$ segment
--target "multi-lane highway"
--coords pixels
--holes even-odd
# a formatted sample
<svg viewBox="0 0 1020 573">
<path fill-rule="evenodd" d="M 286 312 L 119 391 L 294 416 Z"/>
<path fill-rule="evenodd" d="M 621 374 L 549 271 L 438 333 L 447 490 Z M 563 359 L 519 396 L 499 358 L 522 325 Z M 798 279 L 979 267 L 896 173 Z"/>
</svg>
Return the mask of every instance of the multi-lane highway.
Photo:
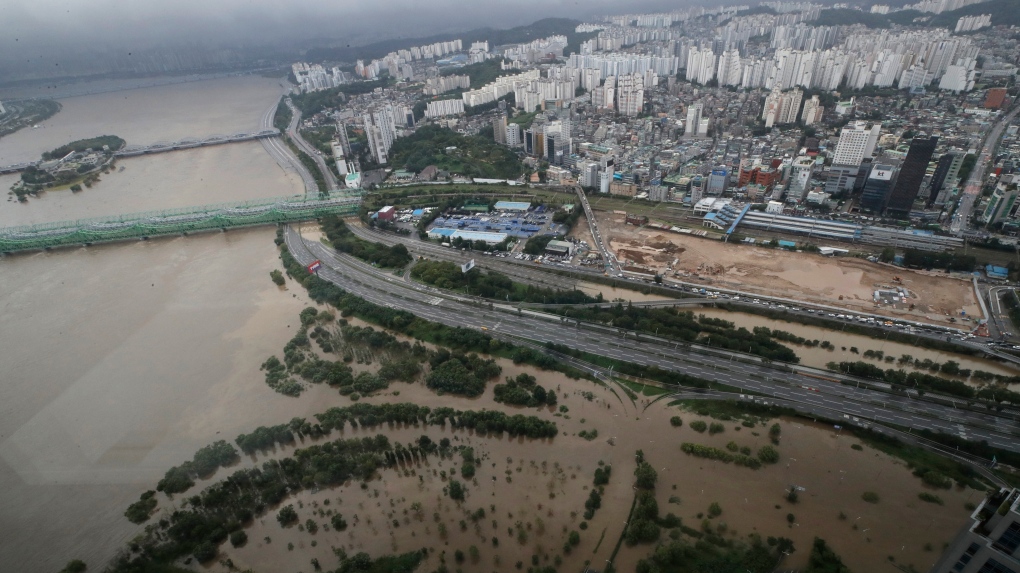
<svg viewBox="0 0 1020 573">
<path fill-rule="evenodd" d="M 273 159 L 284 169 L 294 170 L 301 178 L 305 187 L 306 194 L 318 194 L 318 187 L 314 177 L 297 158 L 280 138 L 265 138 L 260 140 L 263 146 Z M 275 103 L 265 111 L 261 119 L 261 129 L 271 129 L 278 104 Z M 296 115 L 288 128 L 288 131 L 296 125 Z"/>
<path fill-rule="evenodd" d="M 848 312 L 846 308 L 805 302 L 781 297 L 772 297 L 730 289 L 720 288 L 716 291 L 725 298 L 716 300 L 734 306 L 763 306 L 807 317 L 817 317 L 828 315 L 830 320 L 834 319 L 852 322 L 873 319 L 869 327 L 898 333 L 905 329 L 914 336 L 952 342 L 970 351 L 978 351 L 991 357 L 1015 364 L 1020 364 L 1020 358 L 988 345 L 978 339 L 965 339 L 966 331 L 952 327 L 935 327 L 929 324 L 864 312 Z M 584 281 L 586 276 L 601 278 L 604 272 L 579 266 L 566 269 L 576 280 L 552 273 L 529 262 L 462 252 L 408 236 L 401 236 L 364 227 L 357 221 L 350 221 L 348 226 L 360 238 L 389 245 L 403 243 L 414 255 L 451 261 L 461 264 L 474 257 L 478 266 L 500 272 L 521 283 L 565 289 L 577 288 L 577 281 Z M 700 296 L 694 293 L 702 285 L 672 281 L 667 285 L 684 291 L 691 297 Z M 700 303 L 668 300 L 641 303 L 641 306 L 655 306 L 696 305 Z M 883 323 L 894 319 L 897 323 L 889 327 Z M 636 283 L 634 288 L 639 288 L 644 283 Z"/>
<path fill-rule="evenodd" d="M 405 310 L 423 318 L 443 324 L 484 330 L 495 336 L 525 339 L 540 344 L 553 342 L 593 354 L 683 373 L 724 384 L 763 396 L 786 400 L 828 413 L 828 417 L 862 425 L 878 423 L 944 432 L 974 440 L 984 440 L 996 447 L 1020 451 L 1020 425 L 1013 416 L 972 410 L 959 403 L 959 407 L 910 396 L 884 393 L 830 381 L 840 376 L 825 372 L 825 379 L 786 372 L 736 354 L 709 348 L 707 356 L 697 347 L 687 348 L 668 342 L 603 327 L 598 329 L 554 316 L 504 305 L 493 305 L 468 297 L 456 296 L 421 285 L 409 283 L 384 271 L 361 264 L 314 241 L 305 241 L 293 229 L 288 229 L 285 242 L 295 258 L 304 265 L 321 259 L 319 276 L 368 301 L 386 307 Z"/>
<path fill-rule="evenodd" d="M 338 182 L 332 171 L 328 166 L 319 151 L 309 144 L 300 134 L 298 127 L 301 117 L 301 113 L 299 109 L 294 106 L 290 98 L 286 98 L 285 102 L 292 112 L 292 119 L 287 129 L 287 133 L 297 146 L 297 147 L 310 156 L 317 165 L 324 177 L 328 190 L 335 190 L 339 188 Z"/>
<path fill-rule="evenodd" d="M 951 230 L 954 234 L 958 234 L 969 227 L 970 218 L 974 205 L 979 197 L 984 180 L 986 168 L 989 166 L 999 142 L 1002 132 L 1009 123 L 1020 111 L 1019 106 L 997 122 L 985 139 L 976 163 L 965 185 L 964 191 L 960 199 L 959 206 L 954 214 L 951 225 Z"/>
</svg>

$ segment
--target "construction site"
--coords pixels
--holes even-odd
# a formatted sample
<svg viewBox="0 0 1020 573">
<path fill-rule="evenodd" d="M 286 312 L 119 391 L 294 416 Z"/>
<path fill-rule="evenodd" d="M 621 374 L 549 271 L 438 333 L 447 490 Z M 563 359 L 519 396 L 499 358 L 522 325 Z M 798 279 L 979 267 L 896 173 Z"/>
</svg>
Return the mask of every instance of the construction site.
<svg viewBox="0 0 1020 573">
<path fill-rule="evenodd" d="M 673 232 L 630 224 L 624 212 L 596 212 L 599 228 L 625 271 L 650 277 L 660 275 L 665 283 L 684 282 L 827 305 L 944 325 L 954 324 L 962 328 L 974 328 L 981 315 L 971 280 L 963 275 L 952 276 L 939 272 L 916 271 L 848 256 L 835 257 L 756 244 L 723 242 L 718 234 L 693 229 L 688 232 Z"/>
</svg>

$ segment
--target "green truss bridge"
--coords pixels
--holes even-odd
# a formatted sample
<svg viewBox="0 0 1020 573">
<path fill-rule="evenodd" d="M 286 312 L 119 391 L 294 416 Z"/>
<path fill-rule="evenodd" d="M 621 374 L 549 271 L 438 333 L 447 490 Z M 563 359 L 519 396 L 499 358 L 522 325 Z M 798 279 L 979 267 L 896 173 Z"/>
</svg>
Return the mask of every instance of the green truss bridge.
<svg viewBox="0 0 1020 573">
<path fill-rule="evenodd" d="M 73 246 L 87 246 L 98 243 L 131 240 L 146 240 L 153 237 L 177 235 L 292 222 L 314 219 L 330 214 L 345 215 L 357 214 L 361 201 L 360 194 L 332 192 L 318 196 L 306 195 L 282 197 L 97 218 L 41 224 L 29 226 L 0 228 L 0 252 L 5 254 L 31 250 L 48 250 L 53 248 Z"/>
</svg>

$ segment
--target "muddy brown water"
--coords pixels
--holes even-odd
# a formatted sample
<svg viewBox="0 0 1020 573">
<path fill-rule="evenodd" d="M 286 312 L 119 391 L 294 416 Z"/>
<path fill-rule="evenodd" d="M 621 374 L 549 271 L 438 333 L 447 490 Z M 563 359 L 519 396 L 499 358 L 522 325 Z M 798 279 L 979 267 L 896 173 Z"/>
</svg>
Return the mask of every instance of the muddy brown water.
<svg viewBox="0 0 1020 573">
<path fill-rule="evenodd" d="M 552 440 L 486 437 L 469 432 L 429 426 L 344 430 L 343 437 L 384 434 L 405 444 L 424 434 L 471 446 L 482 460 L 463 503 L 452 502 L 443 492 L 448 477 L 459 473 L 460 456 L 384 470 L 362 490 L 360 482 L 294 496 L 283 503 L 295 505 L 302 524 L 311 517 L 321 528 L 314 535 L 295 527 L 281 528 L 271 511 L 248 530 L 249 544 L 239 549 L 221 546 L 222 554 L 242 569 L 258 564 L 273 571 L 316 560 L 324 567 L 335 566 L 334 546 L 351 554 L 362 551 L 375 555 L 434 547 L 422 570 L 437 567 L 444 552 L 447 565 L 455 567 L 454 551 L 461 550 L 467 557 L 462 568 L 507 570 L 521 560 L 529 567 L 533 554 L 544 564 L 562 560 L 561 571 L 605 564 L 623 530 L 633 496 L 634 451 L 641 448 L 660 475 L 656 492 L 661 514 L 675 513 L 690 527 L 701 528 L 700 514 L 715 500 L 724 511 L 712 524 L 726 523 L 726 536 L 747 541 L 749 534 L 790 537 L 798 550 L 785 562 L 792 567 L 804 566 L 813 536 L 824 537 L 855 571 L 873 570 L 893 554 L 899 562 L 927 570 L 966 517 L 965 502 L 979 500 L 978 491 L 939 491 L 945 506 L 921 502 L 916 495 L 925 489 L 903 463 L 867 448 L 860 452 L 849 448 L 856 440 L 831 428 L 795 420 L 781 420 L 780 464 L 756 471 L 687 456 L 678 449 L 683 440 L 722 448 L 730 441 L 755 449 L 768 443 L 766 426 L 749 429 L 728 421 L 724 433 L 714 436 L 692 432 L 686 425 L 699 417 L 658 401 L 645 409 L 647 397 L 632 403 L 622 392 L 501 361 L 504 377 L 532 371 L 546 388 L 556 388 L 568 415 L 558 418 L 552 409 L 510 409 L 556 421 L 562 433 Z M 421 385 L 397 384 L 381 395 L 361 399 L 370 402 L 408 401 L 432 407 L 447 406 L 462 409 L 506 409 L 492 401 L 491 388 L 477 399 L 435 395 Z M 613 472 L 601 506 L 585 531 L 578 528 L 598 461 L 612 464 Z M 619 571 L 632 571 L 637 561 L 651 553 L 650 545 L 624 546 L 615 560 Z M 341 513 L 351 525 L 345 532 L 328 531 L 326 509 Z M 562 549 L 570 530 L 581 532 L 581 543 L 567 555 Z M 804 488 L 796 505 L 785 502 L 785 491 L 791 484 Z M 882 500 L 870 505 L 859 497 L 865 491 L 876 491 Z M 598 437 L 590 442 L 576 435 L 580 430 L 598 430 Z M 467 514 L 482 507 L 487 515 L 476 525 Z M 672 428 L 668 418 L 678 414 L 685 420 L 683 429 Z M 478 549 L 478 563 L 471 562 L 471 545 Z M 787 523 L 787 513 L 795 514 L 794 526 Z M 518 521 L 527 535 L 517 538 Z M 411 506 L 421 503 L 420 517 Z"/>
</svg>

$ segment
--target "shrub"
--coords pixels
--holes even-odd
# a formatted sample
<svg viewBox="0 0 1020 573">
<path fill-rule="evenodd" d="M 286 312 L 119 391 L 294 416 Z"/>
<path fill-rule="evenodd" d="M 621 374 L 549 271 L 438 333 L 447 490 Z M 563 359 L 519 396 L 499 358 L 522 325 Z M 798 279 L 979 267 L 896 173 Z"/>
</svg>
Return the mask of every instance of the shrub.
<svg viewBox="0 0 1020 573">
<path fill-rule="evenodd" d="M 709 427 L 709 434 L 714 435 L 720 433 L 722 433 L 725 429 L 724 425 L 720 423 L 712 423 Z"/>
<path fill-rule="evenodd" d="M 759 449 L 757 456 L 762 463 L 769 464 L 777 464 L 780 458 L 778 451 L 772 446 L 766 445 Z"/>
<path fill-rule="evenodd" d="M 713 518 L 718 516 L 722 514 L 722 508 L 718 502 L 714 502 L 709 505 L 708 511 L 708 515 Z"/>
<path fill-rule="evenodd" d="M 944 503 L 942 499 L 938 496 L 934 494 L 927 492 L 921 492 L 918 497 L 922 500 L 929 503 L 933 503 L 939 505 L 943 505 Z"/>
<path fill-rule="evenodd" d="M 238 530 L 231 533 L 230 538 L 230 542 L 233 547 L 240 547 L 244 545 L 247 541 L 247 534 L 242 530 Z"/>
<path fill-rule="evenodd" d="M 282 508 L 277 515 L 277 520 L 283 528 L 284 527 L 294 524 L 298 521 L 298 516 L 292 504 Z"/>
<path fill-rule="evenodd" d="M 670 424 L 674 427 L 682 427 L 683 423 L 682 419 L 678 416 L 674 416 L 670 418 Z"/>
<path fill-rule="evenodd" d="M 706 430 L 708 426 L 707 426 L 706 422 L 700 420 L 696 420 L 696 421 L 689 423 L 689 427 L 697 432 L 702 433 Z"/>
<path fill-rule="evenodd" d="M 878 503 L 880 499 L 879 495 L 874 492 L 865 492 L 861 495 L 863 500 L 869 503 Z"/>
</svg>

